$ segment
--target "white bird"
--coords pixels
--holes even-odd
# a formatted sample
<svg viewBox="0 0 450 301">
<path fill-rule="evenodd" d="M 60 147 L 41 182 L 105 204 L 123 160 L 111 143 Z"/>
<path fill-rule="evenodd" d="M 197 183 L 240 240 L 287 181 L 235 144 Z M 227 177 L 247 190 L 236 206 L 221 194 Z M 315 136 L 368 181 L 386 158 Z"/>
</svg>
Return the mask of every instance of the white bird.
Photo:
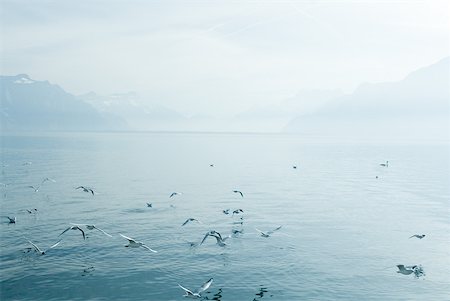
<svg viewBox="0 0 450 301">
<path fill-rule="evenodd" d="M 37 186 L 30 185 L 26 187 L 31 188 L 36 192 L 38 192 L 40 188 L 40 186 L 41 185 Z"/>
<path fill-rule="evenodd" d="M 74 189 L 81 189 L 85 192 L 90 193 L 93 195 L 95 194 L 92 188 L 87 187 L 83 186 L 79 186 Z"/>
<path fill-rule="evenodd" d="M 6 216 L 1 216 L 7 218 L 8 219 L 10 224 L 15 223 L 16 223 L 16 219 L 17 220 L 15 216 L 11 218 L 12 217 Z"/>
<path fill-rule="evenodd" d="M 46 177 L 47 178 L 44 178 L 38 186 L 29 185 L 28 187 L 34 189 L 35 192 L 38 192 L 40 188 L 44 183 L 48 181 L 51 182 L 56 182 L 56 181 L 50 178 Z"/>
<path fill-rule="evenodd" d="M 386 163 L 381 163 L 380 166 L 387 167 L 388 167 L 389 161 L 386 161 Z"/>
<path fill-rule="evenodd" d="M 119 233 L 121 236 L 129 241 L 129 244 L 124 247 L 128 247 L 135 248 L 142 247 L 154 253 L 157 253 L 157 251 L 152 249 L 143 243 L 141 242 L 139 242 L 131 238 Z"/>
<path fill-rule="evenodd" d="M 217 244 L 218 245 L 222 247 L 225 247 L 227 244 L 225 242 L 227 239 L 231 237 L 232 236 L 228 236 L 223 238 L 220 233 L 214 230 L 207 232 L 201 242 L 200 245 L 205 241 L 208 236 L 212 236 L 212 237 L 216 238 Z"/>
<path fill-rule="evenodd" d="M 180 192 L 174 192 L 168 197 L 171 198 L 174 196 L 183 194 Z"/>
<path fill-rule="evenodd" d="M 191 222 L 195 221 L 199 223 L 202 223 L 200 221 L 194 218 L 189 218 L 180 226 L 184 226 L 189 222 Z"/>
<path fill-rule="evenodd" d="M 70 230 L 78 230 L 82 233 L 83 239 L 86 239 L 85 234 L 85 232 L 78 226 L 71 226 L 66 229 L 60 234 L 58 235 L 60 236 L 66 232 Z"/>
<path fill-rule="evenodd" d="M 99 228 L 94 225 L 86 224 L 77 224 L 71 223 L 71 225 L 78 226 L 84 226 L 89 230 L 93 230 L 95 229 L 110 237 L 111 237 L 113 236 L 109 234 L 103 230 Z"/>
<path fill-rule="evenodd" d="M 32 162 L 26 162 L 22 164 L 23 166 L 28 165 L 32 165 Z"/>
<path fill-rule="evenodd" d="M 207 290 L 211 285 L 213 281 L 213 278 L 211 278 L 206 282 L 198 289 L 194 292 L 178 284 L 179 287 L 184 290 L 185 294 L 183 297 L 197 298 L 201 298 L 201 293 Z"/>
<path fill-rule="evenodd" d="M 238 193 L 242 196 L 240 197 L 244 197 L 243 193 L 242 192 L 237 190 L 233 190 L 234 193 Z"/>
<path fill-rule="evenodd" d="M 418 266 L 411 266 L 397 265 L 398 270 L 397 273 L 400 273 L 405 275 L 409 275 L 413 273 L 414 273 L 414 269 Z"/>
<path fill-rule="evenodd" d="M 280 226 L 270 231 L 264 232 L 260 230 L 255 228 L 259 233 L 260 231 L 261 236 L 264 237 L 270 237 L 270 235 L 274 233 L 276 231 L 280 229 L 281 229 L 282 226 Z"/>
<path fill-rule="evenodd" d="M 56 180 L 46 177 L 46 179 L 45 177 L 41 183 L 41 185 L 46 182 L 48 181 L 51 182 L 55 183 L 56 181 Z"/>
<path fill-rule="evenodd" d="M 55 247 L 60 244 L 61 240 L 60 240 L 56 243 L 46 250 L 42 251 L 37 245 L 32 242 L 28 240 L 29 243 L 35 248 L 36 252 L 40 253 L 40 255 L 45 255 L 47 251 Z"/>
<path fill-rule="evenodd" d="M 420 235 L 416 234 L 417 235 L 413 235 L 410 237 L 408 238 L 413 238 L 414 237 L 419 239 L 423 239 L 426 235 L 424 234 Z"/>
</svg>

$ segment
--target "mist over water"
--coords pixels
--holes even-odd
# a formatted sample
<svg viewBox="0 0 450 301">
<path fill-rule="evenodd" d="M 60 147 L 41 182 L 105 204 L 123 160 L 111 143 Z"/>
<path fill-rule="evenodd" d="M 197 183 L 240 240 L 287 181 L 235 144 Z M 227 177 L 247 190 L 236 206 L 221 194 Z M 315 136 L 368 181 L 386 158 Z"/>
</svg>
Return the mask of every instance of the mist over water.
<svg viewBox="0 0 450 301">
<path fill-rule="evenodd" d="M 203 296 L 210 300 L 442 300 L 448 299 L 449 229 L 448 213 L 450 164 L 448 141 L 364 141 L 329 139 L 307 139 L 298 135 L 239 134 L 98 133 L 34 134 L 2 135 L 1 215 L 17 216 L 17 224 L 9 224 L 2 218 L 0 248 L 0 296 L 2 300 L 184 300 L 179 284 L 194 290 L 211 277 L 215 281 Z M 228 246 L 220 247 L 209 237 L 201 246 L 191 247 L 189 242 L 199 243 L 206 232 L 213 229 L 227 236 L 234 229 L 244 231 L 226 241 Z M 114 236 L 110 238 L 95 230 L 86 230 L 88 238 L 84 241 L 77 230 L 58 236 L 70 223 L 94 224 Z M 422 265 L 425 275 L 419 278 L 396 273 L 396 264 Z M 124 248 L 127 242 L 119 233 L 143 242 L 159 252 L 155 254 L 142 249 Z M 29 239 L 45 250 L 62 237 L 62 243 L 43 256 L 27 251 Z M 26 186 L 39 184 L 45 176 L 54 179 L 57 183 L 47 182 L 36 192 Z M 254 229 L 270 230 L 282 225 L 281 229 L 266 239 Z M 224 215 L 221 210 L 243 208 L 243 215 Z M 95 196 L 74 188 L 82 185 L 95 189 Z M 203 222 L 180 226 L 190 216 Z M 426 234 L 425 239 L 408 239 L 412 234 Z M 38 214 L 29 214 L 24 209 L 38 208 Z M 244 199 L 231 191 L 242 190 Z M 184 194 L 169 198 L 174 190 Z M 388 160 L 389 168 L 378 166 Z"/>
</svg>

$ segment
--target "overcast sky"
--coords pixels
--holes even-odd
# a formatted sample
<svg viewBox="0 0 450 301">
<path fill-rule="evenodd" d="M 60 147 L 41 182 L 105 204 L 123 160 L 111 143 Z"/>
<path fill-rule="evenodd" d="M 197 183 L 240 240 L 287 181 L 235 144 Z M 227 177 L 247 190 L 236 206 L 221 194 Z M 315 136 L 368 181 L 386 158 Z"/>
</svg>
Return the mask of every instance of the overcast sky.
<svg viewBox="0 0 450 301">
<path fill-rule="evenodd" d="M 301 89 L 340 89 L 351 93 L 359 83 L 399 80 L 415 69 L 431 64 L 448 55 L 450 47 L 449 1 L 381 1 L 188 1 L 41 1 L 1 0 L 1 75 L 28 73 L 32 78 L 57 83 L 70 93 L 80 94 L 92 91 L 102 94 L 135 91 L 146 101 L 165 105 L 187 115 L 204 114 L 220 116 L 239 112 L 260 104 L 275 102 L 294 95 Z"/>
</svg>

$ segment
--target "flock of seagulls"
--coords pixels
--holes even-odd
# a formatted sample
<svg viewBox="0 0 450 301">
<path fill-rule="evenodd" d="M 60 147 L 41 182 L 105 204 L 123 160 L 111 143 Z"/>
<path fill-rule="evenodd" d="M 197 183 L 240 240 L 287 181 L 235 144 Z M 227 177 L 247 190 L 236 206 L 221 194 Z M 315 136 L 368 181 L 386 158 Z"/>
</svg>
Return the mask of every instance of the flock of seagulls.
<svg viewBox="0 0 450 301">
<path fill-rule="evenodd" d="M 243 229 L 232 229 L 231 235 L 224 236 L 220 233 L 214 230 L 210 230 L 205 233 L 199 244 L 191 243 L 192 246 L 202 245 L 210 236 L 216 240 L 216 244 L 221 247 L 227 247 L 226 241 L 234 235 L 243 234 Z M 85 229 L 90 231 L 95 230 L 109 237 L 114 237 L 102 229 L 92 224 L 82 224 L 70 223 L 70 226 L 60 233 L 58 237 L 71 230 L 80 232 L 84 241 L 86 238 Z M 213 278 L 211 278 L 195 291 L 187 288 L 178 283 L 178 285 L 184 292 L 184 297 L 201 298 L 201 294 L 209 288 L 213 282 Z M 124 247 L 131 248 L 142 248 L 154 253 L 158 252 L 144 243 L 121 233 L 118 234 L 129 242 Z M 409 267 L 399 263 L 397 273 L 405 275 L 415 274 L 416 276 L 423 272 L 421 266 L 414 265 Z M 47 249 L 43 250 L 30 240 L 26 240 L 34 247 L 28 249 L 33 250 L 40 255 L 44 255 L 50 250 L 58 246 L 62 242 L 61 238 Z M 268 238 L 273 234 L 283 228 L 282 225 L 271 230 L 263 231 L 255 228 L 261 237 Z M 226 215 L 238 215 L 244 213 L 242 208 L 232 209 L 228 208 L 221 211 Z M 47 182 L 57 182 L 50 178 L 44 178 L 39 185 L 35 186 L 31 185 L 26 187 L 32 188 L 36 192 Z M 74 189 L 95 195 L 93 188 L 86 186 L 79 186 Z M 202 222 L 195 218 L 189 217 L 180 225 L 183 227 L 190 223 L 195 223 L 202 224 Z M 16 217 L 2 216 L 7 219 L 9 224 L 15 224 L 17 221 Z M 427 235 L 423 234 L 414 234 L 408 238 L 422 239 Z M 25 209 L 29 214 L 37 213 L 37 208 Z M 239 195 L 244 198 L 243 192 L 239 190 L 233 190 L 232 192 Z M 183 194 L 180 192 L 172 192 L 169 197 L 170 198 Z M 243 217 L 239 220 L 232 223 L 243 225 Z M 389 161 L 378 165 L 385 167 L 389 167 Z M 153 203 L 145 203 L 149 209 L 153 207 Z M 86 273 L 91 272 L 95 267 L 90 267 Z M 22 165 L 31 165 L 31 162 L 26 162 Z M 296 164 L 291 168 L 297 169 Z M 214 167 L 214 164 L 210 164 L 210 167 Z"/>
</svg>

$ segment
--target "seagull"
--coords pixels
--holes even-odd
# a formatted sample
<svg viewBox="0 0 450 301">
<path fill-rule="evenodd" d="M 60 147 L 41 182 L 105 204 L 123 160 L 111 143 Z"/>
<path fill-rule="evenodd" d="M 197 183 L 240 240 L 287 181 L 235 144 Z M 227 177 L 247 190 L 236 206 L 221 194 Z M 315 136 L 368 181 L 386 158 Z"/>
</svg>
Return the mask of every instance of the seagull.
<svg viewBox="0 0 450 301">
<path fill-rule="evenodd" d="M 417 235 L 413 235 L 410 237 L 408 238 L 412 238 L 415 237 L 419 239 L 423 239 L 426 235 L 424 234 L 420 235 L 416 234 Z"/>
<path fill-rule="evenodd" d="M 414 269 L 418 266 L 411 266 L 397 265 L 398 270 L 397 273 L 400 273 L 405 275 L 409 275 L 413 273 L 414 273 Z"/>
<path fill-rule="evenodd" d="M 49 249 L 42 251 L 37 245 L 32 242 L 28 240 L 29 243 L 35 248 L 36 252 L 40 253 L 40 255 L 45 255 L 47 251 L 55 247 L 60 244 L 61 240 L 60 240 L 49 248 Z"/>
<path fill-rule="evenodd" d="M 382 163 L 378 165 L 385 167 L 388 167 L 388 162 L 390 161 L 386 161 L 386 163 Z"/>
<path fill-rule="evenodd" d="M 146 203 L 147 205 L 147 207 L 152 207 L 152 203 Z"/>
<path fill-rule="evenodd" d="M 294 164 L 293 169 L 297 169 L 297 165 L 296 167 Z"/>
<path fill-rule="evenodd" d="M 242 192 L 237 190 L 233 190 L 234 193 L 238 193 L 242 196 L 240 197 L 244 197 L 243 193 Z"/>
<path fill-rule="evenodd" d="M 232 212 L 233 216 L 235 214 L 237 214 L 245 212 L 241 209 L 237 209 Z"/>
<path fill-rule="evenodd" d="M 154 250 L 149 247 L 143 243 L 141 242 L 139 242 L 131 238 L 119 233 L 120 235 L 121 236 L 129 241 L 129 244 L 124 247 L 128 247 L 135 248 L 142 247 L 154 253 L 156 253 L 158 252 Z"/>
<path fill-rule="evenodd" d="M 201 293 L 207 290 L 211 285 L 213 281 L 213 278 L 211 278 L 206 282 L 195 292 L 192 291 L 178 284 L 179 287 L 185 291 L 185 295 L 183 295 L 184 297 L 197 298 L 201 298 Z"/>
<path fill-rule="evenodd" d="M 93 195 L 94 195 L 94 192 L 92 188 L 87 187 L 83 186 L 80 186 L 75 188 L 76 189 L 81 189 L 85 192 L 90 193 Z"/>
<path fill-rule="evenodd" d="M 208 166 L 213 167 L 214 167 L 214 164 L 211 164 Z"/>
<path fill-rule="evenodd" d="M 225 239 L 226 240 L 232 236 L 228 236 L 223 238 L 222 237 L 220 233 L 213 230 L 205 234 L 204 238 L 203 239 L 200 244 L 201 245 L 206 239 L 209 236 L 215 237 L 218 245 L 222 247 L 224 247 L 228 244 L 225 243 Z"/>
<path fill-rule="evenodd" d="M 60 234 L 58 235 L 60 236 L 66 232 L 70 230 L 77 230 L 81 231 L 83 238 L 84 239 L 86 239 L 84 231 L 79 227 L 74 225 L 75 226 L 71 226 L 66 229 Z"/>
<path fill-rule="evenodd" d="M 5 218 L 9 219 L 9 224 L 15 223 L 13 224 L 15 224 L 17 219 L 16 218 L 15 216 L 11 218 L 12 217 L 6 216 L 1 216 L 3 217 L 7 217 Z"/>
<path fill-rule="evenodd" d="M 225 209 L 227 210 L 223 210 L 223 213 L 227 215 L 229 214 L 230 210 L 231 209 Z"/>
<path fill-rule="evenodd" d="M 48 181 L 52 182 L 56 182 L 56 181 L 50 178 L 46 177 L 47 178 L 44 178 L 38 186 L 29 185 L 28 188 L 30 188 L 34 189 L 35 192 L 38 192 L 40 188 L 44 183 Z"/>
<path fill-rule="evenodd" d="M 171 198 L 174 196 L 183 194 L 180 192 L 174 192 L 168 197 Z"/>
<path fill-rule="evenodd" d="M 280 229 L 281 229 L 282 226 L 280 226 L 276 228 L 275 229 L 270 231 L 264 232 L 255 228 L 259 233 L 260 231 L 261 236 L 264 237 L 270 237 L 270 235 L 274 233 L 276 231 Z"/>
<path fill-rule="evenodd" d="M 194 218 L 189 218 L 180 226 L 184 226 L 189 222 L 191 222 L 195 221 L 199 223 L 202 223 L 200 221 Z"/>
<path fill-rule="evenodd" d="M 38 192 L 40 188 L 40 186 L 41 185 L 37 186 L 30 185 L 26 187 L 31 188 L 36 192 Z"/>
<path fill-rule="evenodd" d="M 103 230 L 99 228 L 94 225 L 86 224 L 77 224 L 71 223 L 71 225 L 76 226 L 84 226 L 89 230 L 93 230 L 95 229 L 101 232 L 107 236 L 111 237 L 113 236 L 109 234 Z"/>
<path fill-rule="evenodd" d="M 25 209 L 29 214 L 36 213 L 38 210 L 35 208 L 31 210 L 27 209 Z"/>
</svg>

